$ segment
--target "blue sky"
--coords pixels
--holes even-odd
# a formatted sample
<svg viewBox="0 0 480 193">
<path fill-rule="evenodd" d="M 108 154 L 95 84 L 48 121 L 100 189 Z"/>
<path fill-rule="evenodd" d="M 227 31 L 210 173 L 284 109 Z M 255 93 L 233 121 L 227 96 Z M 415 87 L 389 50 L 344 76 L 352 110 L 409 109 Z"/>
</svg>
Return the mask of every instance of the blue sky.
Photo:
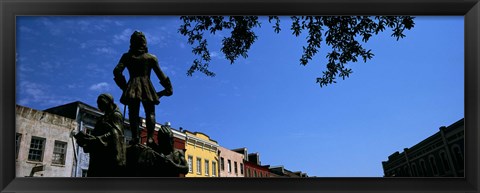
<svg viewBox="0 0 480 193">
<path fill-rule="evenodd" d="M 394 152 L 412 146 L 436 132 L 440 126 L 447 126 L 464 117 L 464 25 L 462 16 L 436 17 L 416 17 L 415 27 L 406 33 L 406 38 L 397 41 L 388 30 L 372 38 L 364 45 L 376 55 L 371 61 L 348 64 L 354 71 L 349 78 L 322 88 L 315 82 L 325 68 L 327 47 L 323 46 L 315 58 L 306 66 L 301 66 L 299 62 L 306 41 L 304 37 L 295 38 L 289 29 L 289 18 L 282 18 L 282 32 L 275 34 L 267 18 L 262 18 L 262 27 L 256 30 L 258 38 L 251 48 L 248 59 L 241 58 L 232 65 L 221 55 L 219 44 L 228 31 L 208 36 L 212 60 L 209 68 L 218 75 L 210 78 L 196 71 L 192 77 L 185 75 L 195 57 L 186 38 L 177 32 L 181 22 L 178 17 L 154 16 L 111 16 L 32 17 L 17 17 L 17 45 L 16 84 L 17 104 L 40 110 L 76 101 L 81 101 L 96 107 L 96 97 L 103 92 L 111 93 L 117 102 L 122 93 L 113 80 L 113 69 L 124 52 L 128 51 L 130 35 L 136 30 L 143 31 L 146 35 L 150 52 L 158 57 L 161 68 L 171 79 L 175 94 L 165 99 L 156 107 L 158 123 L 170 122 L 174 128 L 182 127 L 187 130 L 203 132 L 227 148 L 247 147 L 250 153 L 259 152 L 262 164 L 275 166 L 282 165 L 293 171 L 302 171 L 311 176 L 334 177 L 382 177 L 383 173 L 381 162 Z M 154 85 L 158 90 L 162 88 L 156 77 L 152 76 Z"/>
</svg>

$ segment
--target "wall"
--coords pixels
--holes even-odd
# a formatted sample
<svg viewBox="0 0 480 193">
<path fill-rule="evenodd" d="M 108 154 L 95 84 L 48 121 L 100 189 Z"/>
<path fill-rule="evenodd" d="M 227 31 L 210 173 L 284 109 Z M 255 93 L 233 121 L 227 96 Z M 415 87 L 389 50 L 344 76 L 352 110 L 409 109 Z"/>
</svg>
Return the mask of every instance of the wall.
<svg viewBox="0 0 480 193">
<path fill-rule="evenodd" d="M 16 132 L 21 134 L 18 156 L 16 160 L 16 177 L 22 177 L 29 176 L 33 167 L 37 165 L 44 165 L 44 171 L 36 172 L 34 176 L 37 177 L 67 177 L 71 176 L 74 159 L 72 140 L 70 137 L 70 131 L 76 128 L 77 124 L 74 120 L 56 115 L 17 105 L 16 108 Z M 45 143 L 43 153 L 43 159 L 41 162 L 29 161 L 28 157 L 30 146 L 32 136 L 40 137 L 45 139 Z M 52 164 L 52 160 L 55 140 L 61 141 L 67 143 L 66 150 L 65 161 L 65 165 Z"/>
<path fill-rule="evenodd" d="M 189 159 L 189 155 L 192 159 L 191 170 L 185 177 L 218 177 L 219 160 L 217 155 L 218 149 L 218 143 L 210 138 L 206 135 L 202 133 L 185 131 L 186 137 L 187 138 L 185 148 L 186 149 L 185 158 L 188 163 Z M 198 165 L 197 164 L 197 158 L 200 159 L 200 165 L 201 171 L 197 172 Z M 208 174 L 205 170 L 205 160 L 208 160 Z"/>
<path fill-rule="evenodd" d="M 270 175 L 269 166 L 261 166 L 249 161 L 246 161 L 244 162 L 245 166 L 245 177 L 270 177 Z"/>
<path fill-rule="evenodd" d="M 244 155 L 220 146 L 219 149 L 220 153 L 220 157 L 219 160 L 224 159 L 224 166 L 222 169 L 221 164 L 219 171 L 220 177 L 244 177 L 244 159 Z M 228 171 L 228 160 L 230 160 L 231 164 L 231 172 Z M 235 161 L 237 164 L 237 172 L 235 172 Z M 240 167 L 243 166 L 243 168 Z"/>
</svg>

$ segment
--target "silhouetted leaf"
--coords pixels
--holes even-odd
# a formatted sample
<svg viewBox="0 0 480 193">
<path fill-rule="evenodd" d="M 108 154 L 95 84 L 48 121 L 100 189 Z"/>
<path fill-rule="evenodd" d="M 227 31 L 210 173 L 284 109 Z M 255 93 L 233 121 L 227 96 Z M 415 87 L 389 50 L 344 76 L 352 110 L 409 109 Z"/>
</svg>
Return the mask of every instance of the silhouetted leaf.
<svg viewBox="0 0 480 193">
<path fill-rule="evenodd" d="M 314 58 L 321 46 L 324 40 L 326 45 L 331 46 L 331 51 L 326 54 L 328 61 L 326 65 L 326 70 L 322 72 L 322 76 L 317 78 L 316 81 L 322 87 L 334 83 L 337 76 L 343 79 L 353 73 L 352 69 L 344 67 L 346 63 L 357 62 L 360 58 L 365 62 L 374 56 L 371 50 L 365 49 L 357 39 L 364 43 L 368 42 L 372 36 L 384 31 L 388 26 L 392 31 L 391 36 L 398 40 L 405 37 L 404 31 L 409 30 L 414 27 L 414 17 L 406 16 L 291 16 L 292 23 L 290 27 L 292 34 L 298 37 L 304 30 L 307 34 L 306 39 L 307 46 L 303 46 L 303 53 L 300 59 L 300 65 L 306 65 Z M 257 38 L 257 37 L 252 29 L 261 25 L 256 16 L 183 16 L 179 18 L 184 22 L 177 31 L 188 38 L 188 44 L 193 45 L 192 52 L 199 57 L 193 63 L 187 73 L 190 77 L 195 71 L 199 71 L 209 76 L 215 76 L 214 73 L 208 70 L 210 59 L 210 54 L 207 47 L 207 40 L 203 37 L 205 31 L 214 35 L 217 31 L 230 30 L 230 36 L 226 37 L 222 40 L 222 45 L 221 50 L 225 57 L 232 65 L 239 56 L 244 58 L 248 58 L 248 51 Z M 278 34 L 281 30 L 280 25 L 280 18 L 277 16 L 269 16 L 269 22 L 275 21 L 274 32 Z"/>
</svg>

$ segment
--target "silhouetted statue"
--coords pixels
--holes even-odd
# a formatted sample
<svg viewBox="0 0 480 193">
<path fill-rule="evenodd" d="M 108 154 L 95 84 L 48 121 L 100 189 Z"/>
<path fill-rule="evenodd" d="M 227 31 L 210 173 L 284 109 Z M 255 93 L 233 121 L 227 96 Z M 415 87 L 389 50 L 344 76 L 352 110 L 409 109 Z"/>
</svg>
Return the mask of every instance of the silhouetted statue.
<svg viewBox="0 0 480 193">
<path fill-rule="evenodd" d="M 174 149 L 173 135 L 170 129 L 166 127 L 161 127 L 157 136 L 158 145 L 152 145 L 148 146 L 141 144 L 136 144 L 127 148 L 127 172 L 129 176 L 140 177 L 179 177 L 180 174 L 188 174 L 188 167 L 187 162 L 185 159 L 185 150 L 178 150 Z"/>
<path fill-rule="evenodd" d="M 188 174 L 188 164 L 185 158 L 185 150 L 178 150 L 174 148 L 174 139 L 173 134 L 169 126 L 161 126 L 157 134 L 158 146 L 154 147 L 155 151 L 166 156 L 167 161 L 166 165 L 163 169 L 163 176 L 172 177 L 177 177 L 181 174 Z"/>
<path fill-rule="evenodd" d="M 80 132 L 74 135 L 77 142 L 83 149 L 84 152 L 90 154 L 89 168 L 87 174 L 88 177 L 117 177 L 125 175 L 126 159 L 126 150 L 124 142 L 123 117 L 120 111 L 114 101 L 113 97 L 109 94 L 100 94 L 97 99 L 97 103 L 99 110 L 105 114 L 97 119 L 95 126 L 91 134 Z"/>
<path fill-rule="evenodd" d="M 120 102 L 128 106 L 130 126 L 132 133 L 132 140 L 133 144 L 127 148 L 126 167 L 125 176 L 146 177 L 177 177 L 188 172 L 188 166 L 185 157 L 185 150 L 175 150 L 174 147 L 173 135 L 169 127 L 161 127 L 158 133 L 157 138 L 158 144 L 155 143 L 153 137 L 155 125 L 155 105 L 158 105 L 160 97 L 165 96 L 170 96 L 174 93 L 170 80 L 162 71 L 155 56 L 148 53 L 146 38 L 142 32 L 135 31 L 132 35 L 130 41 L 130 50 L 123 54 L 119 62 L 113 71 L 115 83 L 123 90 Z M 140 102 L 143 106 L 145 111 L 147 134 L 147 145 L 140 144 L 139 133 L 138 131 L 140 122 L 139 114 Z M 152 69 L 165 89 L 159 92 L 156 91 L 151 81 L 150 76 Z M 130 76 L 128 83 L 123 73 L 126 67 Z"/>
<path fill-rule="evenodd" d="M 159 104 L 159 98 L 163 96 L 169 96 L 173 94 L 173 89 L 170 80 L 162 71 L 157 60 L 156 56 L 148 53 L 147 43 L 145 35 L 142 32 L 136 31 L 131 35 L 130 44 L 130 48 L 128 52 L 123 54 L 118 64 L 113 71 L 115 83 L 122 89 L 123 93 L 119 102 L 128 106 L 130 126 L 132 133 L 132 140 L 134 144 L 139 143 L 139 136 L 138 132 L 140 120 L 139 115 L 140 104 L 141 102 L 145 110 L 147 134 L 147 144 L 150 145 L 154 144 L 153 136 L 155 124 L 155 105 Z M 152 69 L 165 89 L 157 93 L 151 81 L 150 76 Z M 130 77 L 127 83 L 125 76 L 122 73 L 126 67 Z"/>
</svg>

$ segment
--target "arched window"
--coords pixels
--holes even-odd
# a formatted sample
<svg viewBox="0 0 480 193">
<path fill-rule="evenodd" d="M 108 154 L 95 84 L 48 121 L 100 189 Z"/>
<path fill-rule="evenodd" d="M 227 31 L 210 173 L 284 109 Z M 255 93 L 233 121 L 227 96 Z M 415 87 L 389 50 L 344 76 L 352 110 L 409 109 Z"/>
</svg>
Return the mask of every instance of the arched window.
<svg viewBox="0 0 480 193">
<path fill-rule="evenodd" d="M 420 166 L 421 176 L 428 176 L 427 172 L 427 168 L 424 160 L 422 160 L 424 159 L 420 160 Z"/>
<path fill-rule="evenodd" d="M 410 173 L 407 165 L 406 164 L 403 168 L 403 170 L 404 176 L 408 177 L 412 175 Z"/>
<path fill-rule="evenodd" d="M 396 176 L 401 177 L 403 177 L 404 176 L 402 172 L 402 170 L 400 167 L 396 169 Z"/>
<path fill-rule="evenodd" d="M 429 159 L 430 166 L 432 170 L 434 176 L 438 176 L 438 170 L 437 165 L 435 159 L 435 158 L 432 154 L 431 156 L 430 154 Z"/>
<path fill-rule="evenodd" d="M 457 168 L 462 169 L 464 168 L 464 161 L 463 154 L 459 146 L 460 145 L 455 145 L 453 146 L 452 147 L 452 151 L 454 155 L 456 162 L 456 163 L 459 167 Z"/>
<path fill-rule="evenodd" d="M 418 176 L 418 169 L 416 164 L 414 163 L 413 162 L 411 166 L 412 168 L 412 176 Z"/>
<path fill-rule="evenodd" d="M 445 171 L 449 171 L 450 169 L 449 163 L 445 152 L 443 151 L 441 151 L 439 155 L 440 155 L 441 160 L 443 168 Z"/>
</svg>

